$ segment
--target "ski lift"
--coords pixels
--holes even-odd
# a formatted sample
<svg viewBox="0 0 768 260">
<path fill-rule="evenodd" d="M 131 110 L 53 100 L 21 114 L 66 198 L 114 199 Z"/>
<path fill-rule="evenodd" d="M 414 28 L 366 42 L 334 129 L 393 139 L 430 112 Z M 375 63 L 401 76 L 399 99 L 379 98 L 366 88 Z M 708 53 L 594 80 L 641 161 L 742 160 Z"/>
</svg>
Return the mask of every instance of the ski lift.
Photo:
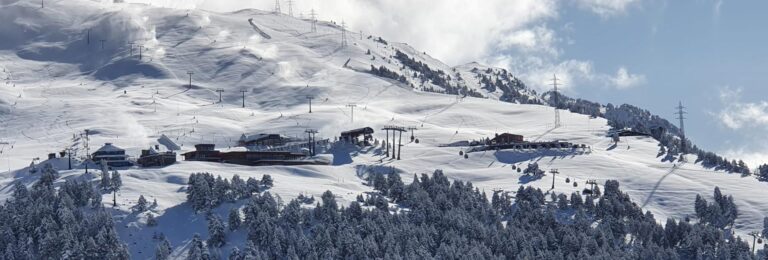
<svg viewBox="0 0 768 260">
<path fill-rule="evenodd" d="M 568 176 L 565 180 L 566 183 L 570 183 L 571 181 L 569 177 Z"/>
<path fill-rule="evenodd" d="M 517 169 L 517 166 L 516 165 L 512 165 L 512 169 L 515 170 Z"/>
<path fill-rule="evenodd" d="M 762 238 L 758 238 L 757 243 L 762 244 L 763 243 Z"/>
<path fill-rule="evenodd" d="M 467 159 L 468 159 L 468 154 L 464 154 L 464 158 Z"/>
<path fill-rule="evenodd" d="M 520 173 L 521 173 L 521 168 L 517 168 L 517 172 Z"/>
<path fill-rule="evenodd" d="M 465 154 L 464 153 L 463 151 L 459 151 L 459 155 L 461 156 Z"/>
<path fill-rule="evenodd" d="M 573 185 L 573 187 L 578 187 L 577 181 L 576 183 L 574 180 Z"/>
<path fill-rule="evenodd" d="M 584 190 L 583 188 L 582 194 L 589 195 L 593 195 L 594 193 L 591 189 L 585 188 Z"/>
</svg>

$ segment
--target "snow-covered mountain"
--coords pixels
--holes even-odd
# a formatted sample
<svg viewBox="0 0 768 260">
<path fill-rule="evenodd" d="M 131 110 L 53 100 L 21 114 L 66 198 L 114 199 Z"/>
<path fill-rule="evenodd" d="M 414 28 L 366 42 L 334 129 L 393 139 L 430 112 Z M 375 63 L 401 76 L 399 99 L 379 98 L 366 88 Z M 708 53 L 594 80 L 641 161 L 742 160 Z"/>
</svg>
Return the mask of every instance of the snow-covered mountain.
<svg viewBox="0 0 768 260">
<path fill-rule="evenodd" d="M 194 172 L 207 172 L 227 178 L 273 176 L 275 184 L 269 191 L 287 200 L 302 194 L 317 196 L 330 189 L 343 206 L 373 188 L 365 185 L 361 175 L 383 169 L 394 169 L 407 181 L 414 175 L 442 169 L 448 178 L 471 182 L 482 190 L 515 190 L 524 184 L 548 190 L 554 180 L 556 192 L 581 192 L 587 180 L 618 180 L 633 200 L 660 219 L 694 216 L 693 202 L 696 194 L 710 194 L 715 185 L 735 197 L 740 213 L 734 227 L 738 235 L 761 229 L 768 205 L 763 198 L 766 183 L 709 169 L 697 164 L 663 160 L 656 140 L 645 137 L 624 137 L 617 146 L 606 134 L 610 127 L 605 119 L 562 111 L 562 125 L 555 128 L 554 113 L 535 92 L 507 71 L 474 63 L 451 67 L 403 43 L 388 42 L 376 35 L 361 35 L 328 21 L 317 21 L 317 32 L 311 31 L 312 21 L 252 9 L 229 13 L 160 8 L 136 4 L 107 4 L 84 0 L 48 1 L 44 9 L 32 1 L 0 0 L 0 79 L 0 164 L 9 170 L 0 175 L 1 198 L 9 198 L 17 181 L 30 186 L 39 177 L 29 172 L 31 162 L 37 165 L 50 163 L 61 172 L 61 180 L 98 178 L 87 174 L 77 158 L 72 171 L 63 158 L 44 160 L 48 154 L 72 148 L 80 158 L 87 152 L 82 134 L 88 128 L 90 153 L 105 143 L 112 143 L 136 157 L 164 134 L 187 152 L 197 143 L 212 143 L 225 151 L 233 147 L 242 134 L 274 133 L 303 138 L 306 129 L 318 129 L 318 136 L 332 140 L 345 130 L 371 126 L 379 143 L 385 137 L 380 128 L 390 125 L 414 127 L 419 142 L 404 141 L 401 160 L 387 159 L 381 146 L 361 148 L 340 145 L 319 156 L 331 160 L 331 165 L 251 167 L 216 163 L 182 161 L 165 168 L 133 168 L 122 170 L 123 187 L 117 194 L 118 207 L 113 209 L 120 238 L 127 244 L 134 259 L 151 259 L 155 248 L 154 233 L 165 233 L 177 258 L 185 255 L 194 232 L 206 237 L 206 219 L 185 203 L 188 178 Z M 469 153 L 467 158 L 460 156 L 468 147 L 446 145 L 462 141 L 484 139 L 505 132 L 523 135 L 527 141 L 559 141 L 585 145 L 590 149 L 535 151 L 498 150 Z M 558 169 L 561 174 L 530 181 L 512 169 L 536 162 L 545 170 Z M 147 215 L 130 210 L 141 194 L 159 205 L 151 210 L 160 224 L 155 227 L 146 227 Z M 245 231 L 232 232 L 223 253 L 233 246 L 243 247 Z M 226 204 L 213 212 L 222 215 L 241 204 Z M 112 194 L 104 194 L 104 205 L 111 206 Z M 308 97 L 312 97 L 312 113 L 308 113 Z M 349 45 L 340 45 L 344 34 Z"/>
</svg>

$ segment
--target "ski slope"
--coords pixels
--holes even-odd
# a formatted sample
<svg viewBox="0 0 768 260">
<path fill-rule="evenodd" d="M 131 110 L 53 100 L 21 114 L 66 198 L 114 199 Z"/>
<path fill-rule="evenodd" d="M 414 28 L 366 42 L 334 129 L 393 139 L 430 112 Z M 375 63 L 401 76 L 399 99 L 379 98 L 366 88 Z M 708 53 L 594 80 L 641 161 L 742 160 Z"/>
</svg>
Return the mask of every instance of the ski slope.
<svg viewBox="0 0 768 260">
<path fill-rule="evenodd" d="M 321 156 L 331 158 L 332 165 L 252 167 L 202 162 L 181 162 L 165 168 L 121 170 L 124 186 L 117 196 L 119 206 L 113 210 L 121 236 L 136 259 L 151 259 L 154 253 L 153 233 L 165 233 L 174 248 L 174 256 L 181 257 L 194 232 L 206 237 L 206 216 L 194 213 L 184 202 L 187 179 L 192 172 L 208 172 L 230 178 L 235 174 L 245 178 L 271 174 L 276 185 L 269 191 L 287 201 L 301 193 L 318 197 L 326 190 L 332 190 L 342 204 L 350 203 L 358 194 L 371 191 L 360 176 L 369 171 L 398 171 L 407 182 L 415 175 L 441 169 L 452 179 L 469 181 L 489 194 L 494 190 L 515 191 L 521 185 L 532 185 L 549 191 L 553 176 L 530 181 L 512 169 L 535 161 L 545 170 L 558 169 L 561 175 L 555 176 L 555 192 L 582 191 L 585 181 L 617 179 L 633 200 L 661 220 L 693 215 L 693 203 L 696 193 L 709 198 L 715 185 L 735 197 L 740 213 L 734 229 L 740 235 L 760 229 L 768 208 L 766 184 L 753 178 L 713 171 L 692 163 L 662 162 L 655 139 L 628 136 L 617 145 L 604 135 L 609 129 L 605 120 L 561 111 L 562 126 L 554 127 L 553 107 L 498 102 L 501 93 L 482 89 L 475 78 L 489 68 L 476 64 L 451 67 L 401 43 L 380 43 L 376 37 L 348 32 L 349 47 L 340 48 L 341 28 L 332 22 L 318 21 L 318 32 L 310 32 L 310 21 L 251 9 L 228 13 L 160 8 L 136 4 L 103 4 L 85 0 L 47 1 L 44 9 L 29 1 L 0 0 L 0 79 L 0 198 L 8 198 L 15 180 L 31 185 L 38 176 L 28 173 L 30 163 L 53 163 L 65 178 L 98 178 L 98 171 L 87 175 L 77 160 L 72 171 L 62 159 L 45 162 L 46 155 L 71 148 L 81 156 L 86 152 L 80 133 L 89 128 L 91 153 L 107 141 L 125 149 L 135 157 L 164 134 L 187 152 L 197 143 L 215 143 L 219 149 L 230 149 L 242 133 L 274 133 L 301 137 L 308 128 L 319 130 L 319 137 L 333 139 L 342 131 L 368 126 L 375 129 L 378 142 L 386 137 L 378 130 L 387 125 L 414 126 L 419 143 L 410 142 L 410 133 L 404 135 L 401 160 L 387 159 L 381 146 L 362 148 L 340 146 Z M 483 94 L 483 99 L 425 92 L 407 69 L 401 71 L 415 87 L 364 72 L 372 65 L 398 71 L 402 64 L 390 57 L 398 50 L 436 69 L 460 73 L 464 85 Z M 457 141 L 481 139 L 505 132 L 520 134 L 530 141 L 564 141 L 588 145 L 592 151 L 492 151 L 469 153 L 467 160 L 458 154 L 468 147 L 439 147 Z M 146 214 L 135 214 L 130 209 L 141 194 L 159 204 L 151 211 L 158 216 L 159 227 L 145 227 Z M 242 248 L 246 234 L 240 231 L 228 235 L 227 253 L 233 245 Z M 238 204 L 225 204 L 215 211 L 222 216 Z M 104 194 L 103 203 L 111 208 L 112 194 Z M 241 89 L 246 91 L 246 108 L 241 108 Z M 308 113 L 307 96 L 313 97 L 312 114 Z M 565 182 L 566 177 L 580 184 L 577 188 Z M 347 104 L 356 104 L 354 116 Z M 143 45 L 141 61 L 138 57 L 139 45 Z M 223 90 L 220 104 L 218 89 Z"/>
</svg>

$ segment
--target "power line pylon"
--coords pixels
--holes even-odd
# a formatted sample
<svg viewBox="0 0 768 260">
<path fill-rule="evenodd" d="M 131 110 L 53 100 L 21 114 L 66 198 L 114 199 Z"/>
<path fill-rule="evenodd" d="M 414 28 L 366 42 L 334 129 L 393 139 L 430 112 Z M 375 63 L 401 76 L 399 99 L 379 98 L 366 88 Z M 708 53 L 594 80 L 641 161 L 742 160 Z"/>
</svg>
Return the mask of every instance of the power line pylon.
<svg viewBox="0 0 768 260">
<path fill-rule="evenodd" d="M 761 237 L 761 233 L 756 231 L 753 231 L 748 234 L 749 235 L 753 237 L 753 241 L 751 251 L 753 255 L 755 253 L 756 243 L 758 238 Z"/>
<path fill-rule="evenodd" d="M 280 14 L 281 12 L 281 10 L 279 0 L 275 0 L 275 4 L 274 11 L 275 14 Z"/>
<path fill-rule="evenodd" d="M 314 9 L 312 9 L 310 14 L 311 18 L 311 32 L 317 32 L 317 26 L 316 28 L 317 21 L 316 17 L 317 15 Z"/>
<path fill-rule="evenodd" d="M 215 90 L 215 91 L 219 93 L 219 101 L 217 102 L 221 103 L 222 101 L 222 94 L 224 91 L 223 89 L 219 88 Z"/>
<path fill-rule="evenodd" d="M 554 190 L 555 186 L 555 177 L 558 173 L 559 175 L 559 170 L 557 169 L 551 169 L 550 172 L 551 173 L 553 177 L 552 181 L 552 185 L 551 189 Z"/>
<path fill-rule="evenodd" d="M 306 129 L 305 132 L 306 133 L 308 134 L 308 147 L 310 156 L 312 156 L 316 155 L 315 140 L 315 134 L 319 132 L 318 131 L 314 129 Z"/>
<path fill-rule="evenodd" d="M 558 83 L 558 79 L 554 73 L 553 75 L 552 84 L 550 85 L 554 86 L 554 98 L 555 118 L 555 123 L 554 128 L 560 127 L 561 123 L 560 122 L 560 116 L 558 107 L 559 103 Z"/>
<path fill-rule="evenodd" d="M 293 0 L 288 0 L 288 15 L 292 17 L 293 17 Z"/>
<path fill-rule="evenodd" d="M 679 119 L 679 126 L 681 134 L 681 151 L 684 155 L 687 151 L 686 146 L 686 141 L 684 124 L 684 120 L 686 119 L 684 115 L 687 114 L 684 110 L 685 108 L 682 104 L 681 100 L 676 108 L 678 111 L 674 114 L 678 115 L 676 119 Z"/>
<path fill-rule="evenodd" d="M 309 103 L 309 113 L 312 113 L 312 100 L 315 99 L 311 96 L 307 96 L 306 98 L 308 99 Z"/>
<path fill-rule="evenodd" d="M 240 90 L 240 91 L 242 94 L 242 108 L 245 108 L 245 95 L 247 91 L 248 90 Z"/>
<path fill-rule="evenodd" d="M 341 25 L 342 34 L 341 45 L 342 47 L 346 47 L 348 45 L 346 31 L 346 25 L 344 21 L 342 21 L 342 27 Z"/>
<path fill-rule="evenodd" d="M 190 90 L 192 87 L 192 75 L 195 73 L 191 71 L 188 71 L 187 73 L 189 76 L 189 84 L 188 86 Z"/>
<path fill-rule="evenodd" d="M 345 106 L 350 107 L 351 111 L 351 122 L 354 122 L 354 109 L 358 106 L 355 104 L 348 104 Z"/>
</svg>

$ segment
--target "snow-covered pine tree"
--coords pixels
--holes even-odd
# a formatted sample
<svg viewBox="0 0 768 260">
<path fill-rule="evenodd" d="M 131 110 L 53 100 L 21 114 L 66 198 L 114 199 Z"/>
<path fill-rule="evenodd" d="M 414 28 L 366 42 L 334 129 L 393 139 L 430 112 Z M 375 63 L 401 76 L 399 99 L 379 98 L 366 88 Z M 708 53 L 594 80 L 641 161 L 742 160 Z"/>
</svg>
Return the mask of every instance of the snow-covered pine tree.
<svg viewBox="0 0 768 260">
<path fill-rule="evenodd" d="M 155 255 L 156 259 L 159 260 L 169 259 L 170 255 L 172 252 L 172 248 L 169 241 L 168 241 L 166 236 L 165 235 L 161 233 L 158 238 L 159 242 L 156 246 L 156 250 Z"/>
<path fill-rule="evenodd" d="M 274 184 L 271 175 L 267 174 L 263 175 L 261 180 L 260 182 L 265 188 L 269 188 L 273 187 Z"/>
<path fill-rule="evenodd" d="M 147 226 L 152 227 L 157 226 L 158 223 L 156 218 L 155 218 L 154 214 L 150 213 L 148 213 L 147 218 Z"/>
<path fill-rule="evenodd" d="M 224 226 L 219 217 L 212 213 L 208 218 L 208 232 L 209 234 L 208 245 L 212 247 L 217 247 L 215 248 L 222 247 L 226 243 L 225 230 Z"/>
<path fill-rule="evenodd" d="M 240 226 L 242 222 L 241 219 L 239 211 L 237 208 L 232 208 L 229 213 L 228 218 L 228 222 L 229 230 L 232 231 L 237 230 Z"/>
<path fill-rule="evenodd" d="M 137 212 L 143 212 L 147 210 L 148 208 L 148 202 L 143 195 L 139 195 L 141 196 L 139 197 L 137 203 L 134 208 Z"/>
</svg>

